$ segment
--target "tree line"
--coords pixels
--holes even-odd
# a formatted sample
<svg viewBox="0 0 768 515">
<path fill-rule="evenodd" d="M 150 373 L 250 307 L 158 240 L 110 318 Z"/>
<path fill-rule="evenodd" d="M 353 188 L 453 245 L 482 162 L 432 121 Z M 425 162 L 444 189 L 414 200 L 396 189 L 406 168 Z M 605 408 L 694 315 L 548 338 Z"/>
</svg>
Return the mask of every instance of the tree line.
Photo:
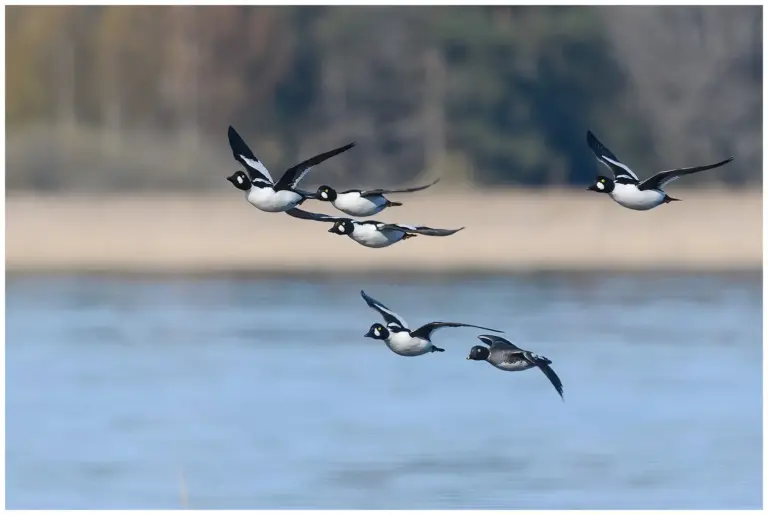
<svg viewBox="0 0 768 515">
<path fill-rule="evenodd" d="M 319 181 L 343 185 L 401 184 L 440 174 L 446 182 L 472 181 L 484 185 L 574 185 L 590 181 L 598 167 L 584 140 L 588 128 L 642 175 L 668 168 L 701 164 L 735 155 L 738 159 L 726 168 L 702 175 L 690 183 L 742 185 L 762 180 L 762 12 L 760 6 L 610 7 L 481 6 L 473 7 L 63 6 L 9 6 L 6 11 L 6 82 L 7 184 L 9 189 L 84 190 L 227 187 L 220 178 L 236 169 L 226 141 L 226 126 L 233 124 L 269 168 L 279 171 L 304 158 L 354 140 L 359 147 L 325 164 Z"/>
</svg>

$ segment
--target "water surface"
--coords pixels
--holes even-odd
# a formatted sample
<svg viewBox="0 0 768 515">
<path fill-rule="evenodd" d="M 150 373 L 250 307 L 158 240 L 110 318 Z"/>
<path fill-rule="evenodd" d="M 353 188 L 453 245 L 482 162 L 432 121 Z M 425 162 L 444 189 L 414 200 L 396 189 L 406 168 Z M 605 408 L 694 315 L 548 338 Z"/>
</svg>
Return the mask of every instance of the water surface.
<svg viewBox="0 0 768 515">
<path fill-rule="evenodd" d="M 127 509 L 192 507 L 201 509 L 338 508 L 446 509 L 451 508 L 627 508 L 761 508 L 762 492 L 762 407 L 761 276 L 622 276 L 554 275 L 413 281 L 258 279 L 143 280 L 65 277 L 9 278 L 7 282 L 6 409 L 6 496 L 8 508 Z M 565 403 L 537 369 L 509 374 L 464 358 L 482 330 L 444 329 L 434 339 L 447 352 L 414 358 L 399 357 L 363 335 L 379 318 L 358 296 L 361 288 L 407 318 L 413 327 L 434 320 L 459 321 L 503 329 L 514 343 L 550 358 L 565 387 Z"/>
</svg>

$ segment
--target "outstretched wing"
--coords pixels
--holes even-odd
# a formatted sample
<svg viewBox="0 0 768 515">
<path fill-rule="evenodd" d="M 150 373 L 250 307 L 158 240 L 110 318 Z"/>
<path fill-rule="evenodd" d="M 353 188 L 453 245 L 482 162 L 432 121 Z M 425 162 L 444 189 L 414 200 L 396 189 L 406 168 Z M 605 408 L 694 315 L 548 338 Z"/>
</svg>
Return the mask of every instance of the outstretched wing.
<svg viewBox="0 0 768 515">
<path fill-rule="evenodd" d="M 493 335 L 479 335 L 478 338 L 481 342 L 487 345 L 492 348 L 506 349 L 511 350 L 517 350 L 521 352 L 524 351 L 506 339 L 499 336 Z"/>
<path fill-rule="evenodd" d="M 328 215 L 317 213 L 308 212 L 298 208 L 294 208 L 289 210 L 285 211 L 285 213 L 292 217 L 301 219 L 318 221 L 327 222 L 334 222 L 344 220 L 350 220 L 352 219 L 341 217 L 335 217 Z"/>
<path fill-rule="evenodd" d="M 464 229 L 464 227 L 457 229 L 436 229 L 423 226 L 417 226 L 398 224 L 392 224 L 380 223 L 377 227 L 380 231 L 385 229 L 404 231 L 402 232 L 412 233 L 430 236 L 448 236 L 456 233 Z"/>
<path fill-rule="evenodd" d="M 547 364 L 538 364 L 538 367 L 545 375 L 550 381 L 557 391 L 560 396 L 564 401 L 563 392 L 563 385 L 560 379 L 551 367 Z"/>
<path fill-rule="evenodd" d="M 614 154 L 597 139 L 591 131 L 587 131 L 587 143 L 599 161 L 611 170 L 614 175 L 615 182 L 626 184 L 637 184 L 639 180 L 635 173 L 626 165 L 621 162 Z"/>
<path fill-rule="evenodd" d="M 259 160 L 232 126 L 230 125 L 228 129 L 228 137 L 233 156 L 237 161 L 243 165 L 247 174 L 252 182 L 267 182 L 272 186 L 274 182 L 269 172 L 263 163 Z"/>
<path fill-rule="evenodd" d="M 286 190 L 292 190 L 313 166 L 319 164 L 328 159 L 346 151 L 355 146 L 353 142 L 342 147 L 317 155 L 298 164 L 287 170 L 276 184 L 275 191 Z"/>
<path fill-rule="evenodd" d="M 359 192 L 362 197 L 376 195 L 381 195 L 393 193 L 403 193 L 420 191 L 428 188 L 436 184 L 440 180 L 439 178 L 431 183 L 423 186 L 409 188 L 399 189 L 381 189 L 363 190 Z"/>
<path fill-rule="evenodd" d="M 707 170 L 722 166 L 732 161 L 735 158 L 731 157 L 723 161 L 714 164 L 669 170 L 660 172 L 642 182 L 638 185 L 638 189 L 643 190 L 659 190 L 669 183 L 684 175 L 688 175 Z"/>
<path fill-rule="evenodd" d="M 381 314 L 388 326 L 393 325 L 408 330 L 408 325 L 404 319 L 393 311 L 366 294 L 363 290 L 360 291 L 361 295 L 369 307 L 377 311 Z"/>
<path fill-rule="evenodd" d="M 439 329 L 449 327 L 469 327 L 492 331 L 501 333 L 502 331 L 490 328 L 470 324 L 446 322 L 432 322 L 427 324 L 426 324 L 411 332 L 411 336 L 417 338 L 421 338 L 429 340 L 433 332 Z"/>
</svg>

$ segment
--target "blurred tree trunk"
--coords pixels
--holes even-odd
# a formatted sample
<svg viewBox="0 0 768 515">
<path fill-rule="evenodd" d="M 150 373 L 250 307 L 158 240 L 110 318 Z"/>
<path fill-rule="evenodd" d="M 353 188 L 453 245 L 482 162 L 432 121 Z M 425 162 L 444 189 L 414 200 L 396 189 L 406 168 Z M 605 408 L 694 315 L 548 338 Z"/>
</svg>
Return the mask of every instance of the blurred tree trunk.
<svg viewBox="0 0 768 515">
<path fill-rule="evenodd" d="M 447 144 L 445 110 L 445 83 L 447 76 L 446 64 L 440 50 L 434 47 L 428 47 L 424 53 L 424 101 L 423 118 L 425 138 L 425 167 L 428 172 L 433 175 L 442 171 L 446 154 Z"/>
<path fill-rule="evenodd" d="M 195 160 L 194 152 L 200 141 L 198 110 L 198 76 L 199 48 L 196 36 L 197 28 L 197 6 L 175 6 L 165 8 L 169 24 L 170 34 L 167 44 L 166 72 L 163 91 L 164 100 L 170 107 L 171 121 L 179 146 L 179 152 L 174 161 L 178 173 L 192 168 Z"/>
<path fill-rule="evenodd" d="M 57 34 L 53 59 L 54 75 L 53 79 L 55 94 L 55 115 L 59 136 L 65 142 L 72 136 L 77 123 L 76 102 L 76 55 L 74 38 L 70 24 L 65 24 Z"/>
<path fill-rule="evenodd" d="M 99 86 L 100 99 L 99 104 L 101 122 L 102 149 L 106 157 L 115 158 L 120 150 L 121 134 L 123 118 L 123 101 L 121 93 L 122 68 L 125 64 L 124 53 L 124 39 L 125 35 L 122 29 L 130 19 L 130 13 L 119 7 L 109 6 L 104 8 L 95 44 L 102 50 L 98 54 L 97 64 L 99 68 L 97 78 Z"/>
</svg>

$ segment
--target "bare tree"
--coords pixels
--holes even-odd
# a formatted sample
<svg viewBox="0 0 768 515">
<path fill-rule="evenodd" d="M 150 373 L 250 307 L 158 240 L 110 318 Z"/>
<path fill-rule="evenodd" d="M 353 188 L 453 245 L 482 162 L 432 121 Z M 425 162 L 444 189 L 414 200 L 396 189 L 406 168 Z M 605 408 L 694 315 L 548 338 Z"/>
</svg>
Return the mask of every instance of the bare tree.
<svg viewBox="0 0 768 515">
<path fill-rule="evenodd" d="M 648 116 L 659 155 L 649 165 L 670 167 L 692 165 L 735 155 L 738 160 L 726 170 L 708 175 L 708 179 L 738 182 L 756 177 L 754 170 L 761 170 L 762 152 L 762 72 L 760 63 L 762 59 L 761 7 L 686 6 L 682 7 L 653 6 L 633 7 L 607 7 L 600 10 L 615 48 L 615 54 L 631 79 L 633 88 L 628 94 L 628 99 L 634 97 Z"/>
</svg>

